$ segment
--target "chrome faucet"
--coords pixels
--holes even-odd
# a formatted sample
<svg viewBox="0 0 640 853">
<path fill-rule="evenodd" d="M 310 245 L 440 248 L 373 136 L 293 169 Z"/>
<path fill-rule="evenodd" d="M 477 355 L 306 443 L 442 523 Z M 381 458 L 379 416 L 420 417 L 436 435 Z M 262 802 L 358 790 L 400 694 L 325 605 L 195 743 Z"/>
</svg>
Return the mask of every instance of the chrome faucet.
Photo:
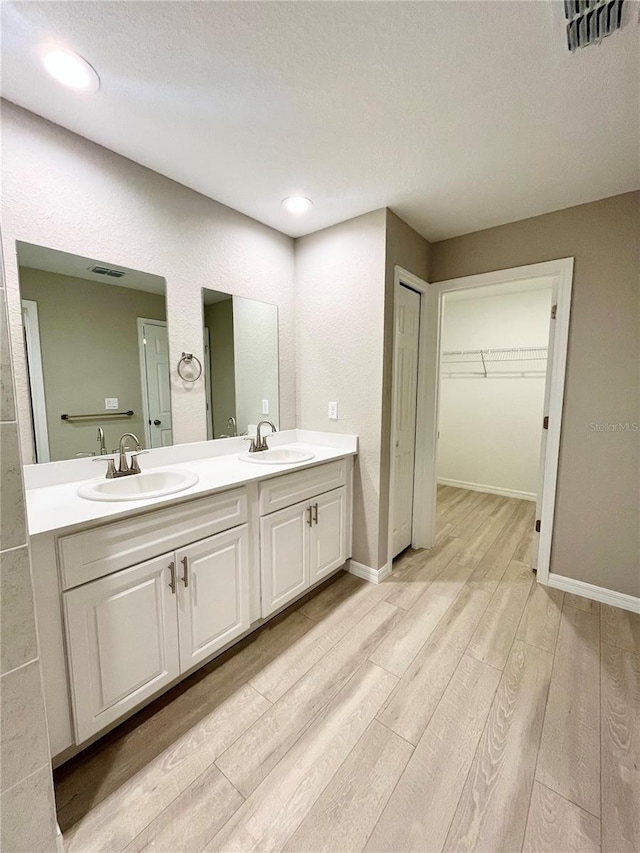
<svg viewBox="0 0 640 853">
<path fill-rule="evenodd" d="M 266 437 L 262 437 L 260 430 L 263 425 L 269 425 L 271 428 L 273 433 L 277 432 L 277 429 L 271 421 L 263 420 L 258 423 L 256 430 L 256 438 L 246 439 L 251 441 L 249 453 L 265 451 L 269 449 L 267 444 Z"/>
<path fill-rule="evenodd" d="M 121 436 L 119 443 L 119 460 L 118 469 L 115 468 L 115 461 L 110 457 L 97 457 L 92 461 L 107 461 L 107 470 L 105 476 L 107 479 L 118 478 L 142 473 L 138 461 L 138 456 L 149 451 L 142 450 L 138 438 L 132 433 L 126 433 Z M 129 466 L 126 456 L 126 440 L 131 437 L 135 443 L 136 453 L 132 453 L 131 462 Z"/>
<path fill-rule="evenodd" d="M 131 466 L 128 465 L 126 454 L 126 439 L 131 438 L 135 443 L 135 448 L 138 453 L 141 452 L 141 446 L 136 435 L 130 432 L 122 435 L 119 441 L 119 462 L 118 469 L 116 473 L 116 477 L 140 473 L 140 469 L 137 460 L 137 455 L 132 453 Z"/>
<path fill-rule="evenodd" d="M 102 427 L 98 427 L 97 432 L 97 440 L 99 444 L 99 455 L 106 455 L 106 449 L 104 429 Z"/>
<path fill-rule="evenodd" d="M 228 430 L 230 429 L 230 435 L 233 437 L 237 437 L 237 425 L 236 420 L 234 416 L 230 416 L 228 420 L 226 425 Z"/>
</svg>

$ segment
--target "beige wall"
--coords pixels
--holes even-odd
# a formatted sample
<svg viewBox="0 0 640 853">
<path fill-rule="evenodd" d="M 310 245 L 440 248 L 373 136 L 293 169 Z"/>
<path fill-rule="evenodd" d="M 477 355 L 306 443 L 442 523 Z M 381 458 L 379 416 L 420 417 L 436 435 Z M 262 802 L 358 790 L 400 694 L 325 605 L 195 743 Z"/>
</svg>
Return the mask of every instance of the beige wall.
<svg viewBox="0 0 640 853">
<path fill-rule="evenodd" d="M 389 488 L 391 463 L 391 419 L 392 411 L 394 292 L 395 267 L 399 266 L 425 281 L 429 281 L 430 243 L 391 211 L 387 208 L 386 215 L 385 284 L 384 324 L 384 357 L 382 419 L 381 482 L 386 485 L 381 489 L 380 500 L 380 519 L 378 555 L 379 567 L 387 563 L 388 551 L 388 525 L 390 492 Z"/>
<path fill-rule="evenodd" d="M 205 376 L 193 385 L 179 380 L 175 367 L 182 351 L 191 351 L 202 361 L 203 351 L 201 288 L 205 286 L 228 293 L 263 300 L 278 306 L 279 334 L 279 390 L 281 427 L 295 427 L 294 240 L 237 212 L 15 106 L 2 101 L 2 217 L 8 299 L 16 365 L 16 389 L 25 461 L 31 461 L 32 448 L 18 287 L 16 244 L 17 239 L 161 276 L 166 280 L 174 443 L 206 440 Z"/>
<path fill-rule="evenodd" d="M 0 784 L 0 849 L 8 852 L 50 853 L 56 849 L 56 819 L 35 615 L 29 548 L 25 518 L 24 493 L 13 382 L 11 349 L 9 344 L 2 258 L 0 253 L 0 487 L 2 494 L 0 505 L 0 531 L 2 551 L 0 555 L 0 750 L 2 761 Z"/>
<path fill-rule="evenodd" d="M 386 229 L 386 210 L 379 210 L 296 240 L 297 394 L 299 427 L 360 435 L 360 445 L 354 476 L 354 534 L 353 559 L 368 566 L 378 568 L 383 354 L 385 235 Z M 339 420 L 328 420 L 327 411 L 330 400 L 339 403 Z"/>
<path fill-rule="evenodd" d="M 431 280 L 436 281 L 571 256 L 575 261 L 564 414 L 551 568 L 551 572 L 631 595 L 640 596 L 639 526 L 640 432 L 594 431 L 592 424 L 639 423 L 640 193 L 635 192 L 436 243 L 432 247 Z"/>
<path fill-rule="evenodd" d="M 227 427 L 228 418 L 236 414 L 234 356 L 233 325 L 233 303 L 231 298 L 204 306 L 205 324 L 209 327 L 210 341 L 213 431 L 214 437 L 230 433 Z"/>
<path fill-rule="evenodd" d="M 296 240 L 296 280 L 298 352 L 298 423 L 299 427 L 359 434 L 360 452 L 356 464 L 354 498 L 354 560 L 379 569 L 387 563 L 390 453 L 394 271 L 396 264 L 428 282 L 429 243 L 389 210 L 380 210 Z M 338 401 L 339 421 L 327 420 L 328 401 Z"/>
<path fill-rule="evenodd" d="M 166 320 L 165 297 L 158 294 L 21 267 L 20 280 L 22 298 L 37 302 L 45 390 L 50 457 L 51 461 L 73 458 L 77 452 L 99 452 L 96 437 L 98 426 L 104 427 L 107 451 L 117 448 L 120 434 L 131 430 L 145 445 L 137 318 Z M 112 420 L 108 418 L 87 422 L 69 422 L 60 420 L 61 413 L 100 413 L 105 411 L 104 402 L 105 397 L 118 398 L 119 411 L 133 410 L 136 414 L 131 418 Z"/>
</svg>

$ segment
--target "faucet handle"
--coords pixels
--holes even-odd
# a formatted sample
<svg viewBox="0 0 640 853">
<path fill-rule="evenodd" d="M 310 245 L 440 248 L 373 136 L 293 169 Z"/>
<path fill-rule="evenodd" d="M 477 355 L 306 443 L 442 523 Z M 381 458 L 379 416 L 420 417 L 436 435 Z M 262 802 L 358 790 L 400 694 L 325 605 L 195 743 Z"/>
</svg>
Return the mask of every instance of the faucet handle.
<svg viewBox="0 0 640 853">
<path fill-rule="evenodd" d="M 142 473 L 137 460 L 139 456 L 148 453 L 149 449 L 137 451 L 136 453 L 132 453 L 131 459 L 130 466 L 129 470 L 135 474 Z"/>
<path fill-rule="evenodd" d="M 101 456 L 99 457 L 94 457 L 90 460 L 93 462 L 107 462 L 107 469 L 105 477 L 109 479 L 116 477 L 116 472 L 114 460 L 111 456 Z"/>
<path fill-rule="evenodd" d="M 257 449 L 256 441 L 255 437 L 244 437 L 243 441 L 249 441 L 251 442 L 248 453 L 249 452 L 250 453 L 256 452 L 258 448 Z"/>
</svg>

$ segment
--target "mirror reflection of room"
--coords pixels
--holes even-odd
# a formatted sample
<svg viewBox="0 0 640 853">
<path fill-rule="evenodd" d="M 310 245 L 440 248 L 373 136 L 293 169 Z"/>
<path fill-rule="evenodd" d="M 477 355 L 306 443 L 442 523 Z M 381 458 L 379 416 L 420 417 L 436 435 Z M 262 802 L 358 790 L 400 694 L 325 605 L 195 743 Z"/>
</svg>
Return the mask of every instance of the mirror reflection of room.
<svg viewBox="0 0 640 853">
<path fill-rule="evenodd" d="M 207 438 L 221 438 L 252 434 L 260 420 L 269 420 L 278 428 L 279 413 L 278 388 L 278 319 L 277 306 L 252 299 L 236 296 L 203 287 L 203 307 L 207 428 Z"/>
<path fill-rule="evenodd" d="M 165 280 L 159 276 L 26 243 L 18 243 L 18 261 L 36 462 L 55 461 L 115 452 L 122 433 L 133 432 L 144 449 L 172 444 Z"/>
</svg>

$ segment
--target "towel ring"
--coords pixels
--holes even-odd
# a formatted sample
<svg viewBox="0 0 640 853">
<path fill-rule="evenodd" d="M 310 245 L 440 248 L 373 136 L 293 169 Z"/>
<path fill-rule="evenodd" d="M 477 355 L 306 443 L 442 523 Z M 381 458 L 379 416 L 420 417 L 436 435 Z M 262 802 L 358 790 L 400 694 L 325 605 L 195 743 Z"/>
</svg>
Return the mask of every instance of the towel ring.
<svg viewBox="0 0 640 853">
<path fill-rule="evenodd" d="M 194 382 L 198 380 L 202 374 L 202 365 L 199 359 L 191 353 L 183 352 L 182 356 L 177 365 L 177 371 L 180 377 L 185 381 L 190 382 Z M 183 365 L 190 365 L 194 362 L 196 362 L 197 368 L 197 375 L 193 376 L 185 376 L 182 371 Z"/>
</svg>

